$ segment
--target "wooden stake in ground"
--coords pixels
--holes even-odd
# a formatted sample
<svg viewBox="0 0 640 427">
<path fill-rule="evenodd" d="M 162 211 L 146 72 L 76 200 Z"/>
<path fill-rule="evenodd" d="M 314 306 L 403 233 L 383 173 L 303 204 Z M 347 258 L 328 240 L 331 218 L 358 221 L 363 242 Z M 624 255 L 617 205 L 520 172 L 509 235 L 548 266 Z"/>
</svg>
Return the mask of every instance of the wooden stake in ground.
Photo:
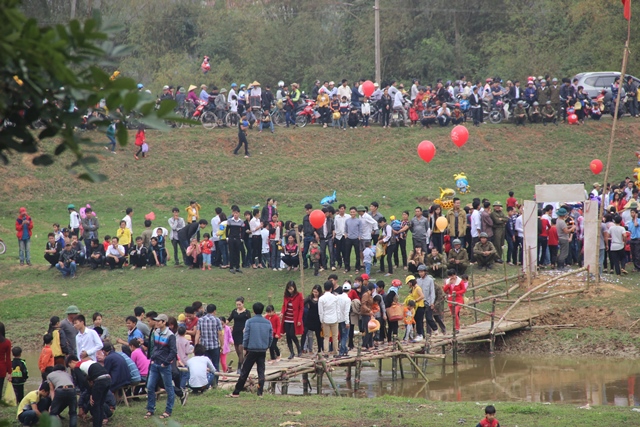
<svg viewBox="0 0 640 427">
<path fill-rule="evenodd" d="M 610 139 L 608 149 L 603 185 L 606 187 L 609 177 L 610 167 L 616 129 L 619 113 L 620 99 L 621 101 L 622 86 L 618 91 L 616 101 Z M 620 87 L 624 82 L 629 54 L 630 34 L 630 16 L 628 16 L 627 37 L 623 53 L 621 73 L 620 76 Z M 605 204 L 601 200 L 600 207 L 599 221 L 601 221 L 604 216 Z M 596 240 L 596 247 L 599 248 L 600 236 L 600 230 L 598 229 Z M 600 273 L 596 274 L 596 282 L 600 283 Z"/>
</svg>

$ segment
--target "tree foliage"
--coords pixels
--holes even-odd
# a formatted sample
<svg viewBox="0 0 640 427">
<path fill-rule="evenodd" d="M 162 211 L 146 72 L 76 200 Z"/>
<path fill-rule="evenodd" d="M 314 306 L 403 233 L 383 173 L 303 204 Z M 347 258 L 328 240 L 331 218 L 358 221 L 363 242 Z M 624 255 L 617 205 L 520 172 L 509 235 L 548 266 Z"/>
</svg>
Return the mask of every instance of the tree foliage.
<svg viewBox="0 0 640 427">
<path fill-rule="evenodd" d="M 71 168 L 81 167 L 85 171 L 78 176 L 83 179 L 98 180 L 102 177 L 94 173 L 91 165 L 98 161 L 91 153 L 97 147 L 75 130 L 82 123 L 84 114 L 104 99 L 111 118 L 97 123 L 104 127 L 113 119 L 123 117 L 133 111 L 143 115 L 142 122 L 151 127 L 160 128 L 165 126 L 161 119 L 173 111 L 174 104 L 164 102 L 157 111 L 154 100 L 137 90 L 135 81 L 129 78 L 110 79 L 110 70 L 115 70 L 116 61 L 129 54 L 129 49 L 113 42 L 113 35 L 120 32 L 121 28 L 103 23 L 98 14 L 82 23 L 78 19 L 53 26 L 41 26 L 34 18 L 27 19 L 18 8 L 18 0 L 0 0 L 0 20 L 3 24 L 0 30 L 0 157 L 6 164 L 12 151 L 36 154 L 32 162 L 37 165 L 50 165 L 58 155 L 70 150 L 76 158 Z M 58 144 L 53 154 L 41 152 L 41 140 L 55 138 Z M 127 143 L 127 131 L 120 122 L 117 134 L 118 141 L 123 145 Z M 34 125 L 37 121 L 40 125 L 37 132 Z"/>
</svg>

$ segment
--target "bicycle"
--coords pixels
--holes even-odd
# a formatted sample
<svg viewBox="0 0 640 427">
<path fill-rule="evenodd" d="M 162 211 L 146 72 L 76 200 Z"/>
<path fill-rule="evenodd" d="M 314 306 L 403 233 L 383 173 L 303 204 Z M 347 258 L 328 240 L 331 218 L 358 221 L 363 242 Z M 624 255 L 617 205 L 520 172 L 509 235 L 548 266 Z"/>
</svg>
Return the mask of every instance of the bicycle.
<svg viewBox="0 0 640 427">
<path fill-rule="evenodd" d="M 225 125 L 228 127 L 234 127 L 238 126 L 238 125 L 240 118 L 239 114 L 236 112 L 229 112 L 225 117 L 224 122 L 225 120 Z"/>
<path fill-rule="evenodd" d="M 286 119 L 284 111 L 285 110 L 278 108 L 275 104 L 270 112 L 270 114 L 273 124 L 279 126 L 283 127 L 286 126 Z"/>
</svg>

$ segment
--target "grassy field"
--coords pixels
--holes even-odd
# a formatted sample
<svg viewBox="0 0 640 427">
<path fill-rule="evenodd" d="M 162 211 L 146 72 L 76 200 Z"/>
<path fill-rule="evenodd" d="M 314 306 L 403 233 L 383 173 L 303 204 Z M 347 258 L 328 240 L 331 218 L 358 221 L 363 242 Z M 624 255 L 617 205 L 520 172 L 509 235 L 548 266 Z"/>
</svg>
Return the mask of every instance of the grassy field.
<svg viewBox="0 0 640 427">
<path fill-rule="evenodd" d="M 226 399 L 224 392 L 209 392 L 200 396 L 190 396 L 186 407 L 174 407 L 173 418 L 165 425 L 191 427 L 202 426 L 206 420 L 231 427 L 241 427 L 250 424 L 257 427 L 290 426 L 338 426 L 343 427 L 380 426 L 417 427 L 426 425 L 436 427 L 459 425 L 475 426 L 484 416 L 484 402 L 428 402 L 423 399 L 400 398 L 395 397 L 352 399 L 333 397 L 310 396 L 304 397 L 266 395 L 260 400 L 254 395 L 243 395 L 237 400 Z M 548 405 L 536 403 L 494 403 L 497 409 L 497 418 L 503 426 L 538 426 L 555 427 L 596 425 L 606 427 L 637 425 L 639 414 L 626 407 L 599 406 L 581 410 L 577 405 Z M 145 407 L 143 402 L 137 402 L 130 408 L 119 408 L 109 424 L 115 427 L 137 426 L 142 427 L 164 425 L 159 419 L 144 420 Z M 15 417 L 15 410 L 0 409 L 0 416 Z M 158 401 L 158 416 L 164 408 L 164 398 Z"/>
<path fill-rule="evenodd" d="M 276 134 L 251 132 L 249 138 L 252 157 L 247 159 L 230 154 L 238 138 L 233 130 L 180 129 L 165 133 L 149 131 L 150 157 L 135 162 L 132 146 L 122 148 L 113 156 L 103 149 L 105 138 L 96 133 L 94 151 L 102 160 L 96 167 L 109 178 L 99 185 L 78 181 L 67 167 L 69 158 L 47 168 L 32 167 L 29 156 L 12 156 L 10 165 L 2 167 L 0 195 L 0 235 L 8 245 L 8 252 L 0 257 L 0 321 L 7 325 L 7 336 L 17 345 L 36 350 L 51 315 L 61 315 L 69 304 L 77 304 L 84 314 L 101 311 L 113 335 L 124 335 L 124 318 L 135 306 L 175 315 L 196 300 L 217 303 L 219 315 L 228 315 L 237 296 L 244 296 L 249 304 L 257 300 L 273 303 L 279 309 L 286 280 L 300 281 L 300 273 L 245 270 L 245 274 L 232 276 L 226 271 L 201 272 L 170 267 L 143 271 L 79 271 L 79 280 L 63 280 L 57 272 L 48 270 L 41 255 L 52 223 L 68 224 L 67 204 L 91 204 L 101 221 L 100 235 L 113 234 L 127 207 L 134 207 L 134 235 L 142 232 L 144 215 L 152 210 L 157 216 L 154 226 L 166 226 L 172 206 L 184 210 L 191 198 L 202 204 L 202 218 L 210 219 L 219 205 L 228 213 L 235 202 L 244 210 L 275 197 L 283 220 L 301 221 L 305 202 L 318 207 L 320 199 L 337 189 L 339 203 L 354 205 L 379 201 L 382 214 L 399 216 L 403 209 L 429 205 L 439 194 L 439 187 L 455 187 L 453 173 L 466 172 L 472 192 L 462 197 L 465 204 L 475 197 L 504 200 L 511 189 L 519 200 L 532 197 L 535 184 L 600 181 L 602 176 L 593 177 L 588 165 L 593 158 L 605 160 L 610 121 L 584 126 L 535 127 L 517 128 L 505 125 L 471 128 L 469 142 L 460 150 L 451 143 L 448 129 L 358 129 L 345 132 L 331 129 L 276 129 Z M 176 418 L 186 425 L 200 425 L 201 415 L 229 420 L 228 425 L 240 425 L 243 416 L 261 426 L 286 421 L 282 408 L 301 409 L 303 414 L 292 421 L 318 426 L 318 415 L 329 415 L 332 421 L 321 425 L 416 425 L 428 413 L 443 413 L 443 417 L 432 417 L 432 425 L 451 425 L 459 418 L 477 422 L 483 409 L 472 404 L 433 403 L 423 409 L 405 399 L 365 399 L 358 402 L 359 411 L 335 409 L 354 406 L 329 398 L 265 397 L 265 405 L 234 405 L 215 395 L 193 399 L 193 406 L 201 401 L 204 411 L 196 413 L 176 409 Z M 580 346 L 581 351 L 628 356 L 640 349 L 637 320 L 640 316 L 637 276 L 607 280 L 600 289 L 581 295 L 543 302 L 556 310 L 557 323 L 580 323 L 585 329 L 576 336 L 572 331 L 537 335 L 535 347 L 521 346 L 523 351 L 549 351 L 545 341 L 551 336 L 564 346 Z M 568 419 L 576 420 L 575 425 L 627 425 L 629 409 L 603 408 L 587 412 L 574 407 L 508 404 L 497 413 L 505 425 L 567 425 Z M 614 151 L 611 182 L 630 176 L 636 163 L 634 153 L 640 125 L 623 119 Z M 33 268 L 19 267 L 14 227 L 18 207 L 26 206 L 35 222 L 32 250 Z M 416 154 L 417 143 L 428 138 L 438 149 L 435 160 L 426 165 Z M 141 407 L 119 411 L 115 425 L 143 424 Z M 475 275 L 476 284 L 501 276 L 502 269 Z M 305 293 L 327 276 L 315 279 L 306 273 Z M 462 323 L 471 323 L 474 317 L 465 310 Z M 566 287 L 585 285 L 580 277 Z M 502 284 L 489 290 L 495 294 L 504 290 Z M 516 268 L 509 266 L 507 274 L 516 274 Z M 404 277 L 405 271 L 398 271 L 393 277 Z M 490 310 L 488 302 L 479 308 Z M 577 322 L 566 320 L 574 314 Z"/>
</svg>

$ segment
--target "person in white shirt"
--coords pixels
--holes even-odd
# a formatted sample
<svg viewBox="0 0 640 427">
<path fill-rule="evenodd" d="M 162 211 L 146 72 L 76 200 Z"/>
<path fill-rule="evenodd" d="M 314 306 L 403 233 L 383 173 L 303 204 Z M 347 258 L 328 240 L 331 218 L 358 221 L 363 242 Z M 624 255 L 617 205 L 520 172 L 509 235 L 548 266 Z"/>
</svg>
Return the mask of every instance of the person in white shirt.
<svg viewBox="0 0 640 427">
<path fill-rule="evenodd" d="M 473 248 L 479 240 L 479 235 L 481 231 L 482 226 L 481 221 L 481 215 L 479 210 L 480 202 L 478 199 L 473 202 L 473 211 L 470 218 L 470 232 L 472 239 L 470 247 L 470 261 L 474 263 L 473 252 Z"/>
<path fill-rule="evenodd" d="M 350 316 L 351 300 L 348 295 L 349 291 L 351 290 L 351 286 L 348 282 L 336 289 L 338 301 L 338 323 L 340 331 L 339 356 L 348 356 L 348 349 L 347 345 L 350 332 Z"/>
<path fill-rule="evenodd" d="M 256 269 L 258 268 L 262 268 L 262 265 L 260 261 L 261 257 L 262 249 L 262 234 L 261 236 L 262 223 L 260 220 L 260 209 L 257 208 L 253 210 L 253 216 L 249 222 L 250 229 L 251 235 L 251 246 L 253 257 L 252 264 L 252 268 Z"/>
<path fill-rule="evenodd" d="M 522 206 L 518 212 L 515 222 L 514 228 L 516 233 L 516 244 L 514 250 L 518 255 L 518 259 L 520 260 L 520 264 L 523 264 L 524 232 L 523 218 L 522 211 Z"/>
<path fill-rule="evenodd" d="M 126 210 L 126 215 L 122 219 L 122 221 L 125 221 L 126 226 L 130 231 L 133 238 L 132 219 L 133 213 L 133 209 L 129 206 Z"/>
<path fill-rule="evenodd" d="M 78 332 L 75 338 L 76 344 L 76 355 L 81 360 L 87 357 L 89 357 L 96 362 L 96 353 L 103 348 L 103 343 L 95 330 L 86 327 L 86 318 L 80 314 L 74 319 L 73 325 Z"/>
<path fill-rule="evenodd" d="M 339 318 L 343 316 L 339 314 L 338 305 L 338 297 L 332 293 L 333 289 L 333 284 L 330 280 L 324 283 L 324 292 L 318 301 L 318 312 L 324 337 L 322 350 L 326 357 L 329 351 L 329 337 L 333 337 L 334 346 L 332 354 L 337 354 L 336 347 L 338 335 Z"/>
<path fill-rule="evenodd" d="M 188 384 L 191 389 L 196 392 L 201 392 L 206 390 L 211 387 L 214 381 L 214 377 L 216 370 L 210 359 L 205 354 L 205 347 L 201 344 L 196 344 L 194 348 L 194 356 L 186 361 L 186 365 L 189 371 L 189 380 Z"/>
<path fill-rule="evenodd" d="M 408 118 L 406 111 L 404 107 L 404 100 L 403 87 L 402 84 L 398 90 L 397 90 L 393 96 L 393 109 L 402 112 L 402 120 L 407 120 Z"/>
<path fill-rule="evenodd" d="M 345 96 L 350 103 L 351 100 L 351 96 L 352 90 L 348 84 L 348 80 L 343 78 L 341 86 L 337 89 L 337 91 L 338 95 L 341 100 Z"/>
<path fill-rule="evenodd" d="M 418 89 L 419 81 L 416 79 L 414 79 L 410 91 L 410 98 L 412 102 L 413 103 L 418 93 Z"/>
<path fill-rule="evenodd" d="M 215 258 L 213 262 L 213 266 L 220 266 L 221 262 L 220 245 L 219 247 L 220 237 L 217 233 L 219 229 L 221 221 L 220 220 L 220 215 L 222 212 L 222 208 L 218 207 L 214 209 L 216 214 L 211 220 L 212 232 L 211 236 L 211 240 L 213 241 L 215 248 Z"/>
<path fill-rule="evenodd" d="M 262 256 L 260 261 L 263 268 L 267 267 L 269 263 L 269 256 L 270 252 L 269 237 L 268 223 L 263 221 L 263 226 L 260 232 L 262 245 L 261 252 Z"/>
<path fill-rule="evenodd" d="M 448 126 L 451 121 L 451 112 L 446 103 L 443 103 L 440 107 L 437 112 L 437 118 L 439 125 L 443 127 Z"/>
<path fill-rule="evenodd" d="M 237 88 L 237 84 L 236 83 L 232 83 L 231 86 L 231 88 L 227 96 L 227 102 L 230 103 L 231 103 L 232 99 L 235 98 L 237 99 L 237 94 L 235 89 Z M 236 103 L 237 105 L 237 100 Z"/>
<path fill-rule="evenodd" d="M 70 215 L 69 226 L 71 233 L 77 235 L 79 238 L 80 218 L 79 214 L 76 210 L 74 205 L 69 203 L 68 207 L 69 215 Z"/>
<path fill-rule="evenodd" d="M 343 254 L 345 247 L 345 243 L 346 239 L 345 234 L 345 226 L 347 218 L 350 218 L 345 214 L 346 208 L 346 204 L 339 204 L 338 212 L 334 219 L 334 225 L 335 233 L 334 242 L 335 254 L 335 258 L 340 269 L 342 268 Z"/>
<path fill-rule="evenodd" d="M 124 247 L 121 245 L 119 245 L 119 239 L 116 237 L 112 237 L 112 244 L 106 249 L 105 259 L 111 270 L 117 267 L 122 268 L 126 259 L 126 253 Z"/>
<path fill-rule="evenodd" d="M 361 220 L 361 232 L 359 238 L 359 247 L 361 259 L 362 259 L 365 247 L 365 243 L 368 241 L 370 242 L 372 238 L 372 234 L 377 232 L 379 227 L 377 221 L 366 212 L 366 208 L 360 204 L 357 208 L 358 213 Z"/>
</svg>

